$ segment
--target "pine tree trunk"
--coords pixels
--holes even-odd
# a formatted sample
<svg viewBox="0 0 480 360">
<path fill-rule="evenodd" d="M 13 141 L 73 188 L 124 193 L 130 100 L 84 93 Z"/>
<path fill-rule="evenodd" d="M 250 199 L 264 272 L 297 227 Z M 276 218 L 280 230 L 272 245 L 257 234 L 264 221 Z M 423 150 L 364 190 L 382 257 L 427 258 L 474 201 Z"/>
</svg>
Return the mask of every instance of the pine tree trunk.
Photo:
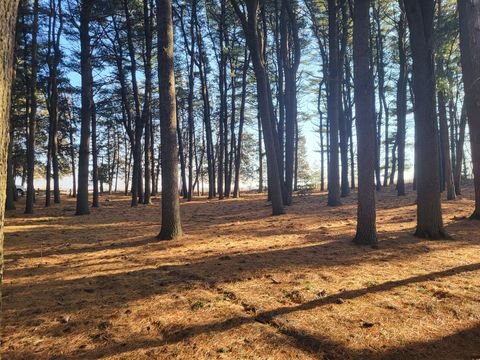
<svg viewBox="0 0 480 360">
<path fill-rule="evenodd" d="M 4 0 L 0 2 L 0 286 L 3 279 L 3 243 L 3 226 L 6 184 L 7 180 L 7 167 L 9 135 L 9 129 L 11 93 L 13 74 L 13 59 L 15 35 L 15 27 L 18 5 L 18 0 Z M 0 309 L 2 304 L 1 287 L 0 288 Z"/>
<path fill-rule="evenodd" d="M 13 139 L 14 141 L 13 125 L 9 117 L 9 123 L 10 129 L 8 132 L 9 137 L 8 148 L 7 173 L 6 196 L 5 210 L 16 210 L 15 202 L 17 189 L 16 191 L 15 181 L 14 166 L 12 157 L 13 153 Z M 12 75 L 12 84 L 14 80 Z"/>
<path fill-rule="evenodd" d="M 234 9 L 241 21 L 247 42 L 252 58 L 252 62 L 257 83 L 257 92 L 259 112 L 263 131 L 263 136 L 266 150 L 268 179 L 270 198 L 272 205 L 272 215 L 279 215 L 284 213 L 282 187 L 280 179 L 279 166 L 277 155 L 277 151 L 278 147 L 275 143 L 278 139 L 276 132 L 273 128 L 274 124 L 272 110 L 272 102 L 269 96 L 270 90 L 268 75 L 265 65 L 262 44 L 265 42 L 260 37 L 257 24 L 258 24 L 257 13 L 259 4 L 258 0 L 248 0 L 246 3 L 247 7 L 248 19 L 242 11 L 235 0 L 231 0 Z"/>
<path fill-rule="evenodd" d="M 240 111 L 239 120 L 238 141 L 235 158 L 235 173 L 234 186 L 233 197 L 236 198 L 240 197 L 240 170 L 242 153 L 243 139 L 243 131 L 245 119 L 245 110 L 247 90 L 247 77 L 248 69 L 250 62 L 250 57 L 248 53 L 247 49 L 245 49 L 244 56 L 244 63 L 242 75 L 242 87 Z"/>
<path fill-rule="evenodd" d="M 123 0 L 123 4 L 125 16 L 128 50 L 130 61 L 130 69 L 134 103 L 135 117 L 135 137 L 133 153 L 132 189 L 132 197 L 131 206 L 136 207 L 139 201 L 143 201 L 143 191 L 142 160 L 142 144 L 141 144 L 144 126 L 140 108 L 140 103 L 137 79 L 137 63 L 135 55 L 135 51 L 133 41 L 133 35 L 130 10 L 128 6 L 130 2 L 127 0 Z"/>
<path fill-rule="evenodd" d="M 99 184 L 98 161 L 97 136 L 97 120 L 96 107 L 95 102 L 93 96 L 93 88 L 91 98 L 92 110 L 91 114 L 92 118 L 91 131 L 92 140 L 91 138 L 92 166 L 92 178 L 93 186 L 92 207 L 96 208 L 100 206 L 99 201 Z"/>
<path fill-rule="evenodd" d="M 91 125 L 93 105 L 92 102 L 92 90 L 93 82 L 91 60 L 91 49 L 89 29 L 89 25 L 93 4 L 93 0 L 83 0 L 80 16 L 81 69 L 82 87 L 81 96 L 82 100 L 81 115 L 81 130 L 79 154 L 78 169 L 78 189 L 76 207 L 76 215 L 85 215 L 90 213 L 88 201 L 89 165 L 89 153 Z"/>
<path fill-rule="evenodd" d="M 328 206 L 337 206 L 341 204 L 340 199 L 339 164 L 339 141 L 338 137 L 339 129 L 340 90 L 339 66 L 338 31 L 338 26 L 337 21 L 338 17 L 337 0 L 328 0 L 329 34 L 329 71 L 328 86 L 329 90 L 328 99 L 328 119 L 330 126 L 330 144 L 329 151 L 330 157 L 328 167 Z"/>
<path fill-rule="evenodd" d="M 152 30 L 152 18 L 151 13 L 154 9 L 150 9 L 150 0 L 143 0 L 144 18 L 145 50 L 145 87 L 144 102 L 142 114 L 142 123 L 145 128 L 144 154 L 145 158 L 145 167 L 144 172 L 145 182 L 143 204 L 150 204 L 151 200 L 151 176 L 150 167 L 154 158 L 150 159 L 150 148 L 154 143 L 150 144 L 151 136 L 150 132 L 151 130 L 151 109 L 152 87 L 152 43 L 153 39 Z"/>
<path fill-rule="evenodd" d="M 475 209 L 471 217 L 473 219 L 480 219 L 480 80 L 480 0 L 459 0 L 458 5 L 460 24 L 460 41 L 462 64 L 466 109 L 470 134 L 470 141 L 473 165 L 475 192 Z"/>
<path fill-rule="evenodd" d="M 75 198 L 77 195 L 77 188 L 76 184 L 77 180 L 76 175 L 76 165 L 75 156 L 74 135 L 75 131 L 73 123 L 73 118 L 71 112 L 71 105 L 72 104 L 68 103 L 68 107 L 67 114 L 69 122 L 69 143 L 70 141 L 69 148 L 70 162 L 72 170 L 72 183 L 73 187 L 72 191 L 71 196 Z"/>
<path fill-rule="evenodd" d="M 399 0 L 399 5 L 401 9 L 400 19 L 397 25 L 398 46 L 399 58 L 399 75 L 397 83 L 396 111 L 397 119 L 397 131 L 396 140 L 398 155 L 398 162 L 397 191 L 398 196 L 405 196 L 405 182 L 404 178 L 405 168 L 405 148 L 406 126 L 407 98 L 407 65 L 405 41 L 406 33 L 406 18 L 403 4 L 403 0 Z"/>
<path fill-rule="evenodd" d="M 177 108 L 176 114 L 177 118 L 177 127 L 176 131 L 177 133 L 178 149 L 180 165 L 181 177 L 181 194 L 185 200 L 188 198 L 187 182 L 186 175 L 186 163 L 184 149 L 184 145 L 181 127 L 181 123 L 178 108 L 178 103 Z"/>
<path fill-rule="evenodd" d="M 442 239 L 448 237 L 443 226 L 440 193 L 440 175 L 438 131 L 435 101 L 435 81 L 433 51 L 433 32 L 434 0 L 419 2 L 415 0 L 404 0 L 405 7 L 410 33 L 410 42 L 412 50 L 413 66 L 413 90 L 415 98 L 414 108 L 415 122 L 415 143 L 417 202 L 417 227 L 415 235 L 422 238 L 435 239 Z"/>
<path fill-rule="evenodd" d="M 464 146 L 466 125 L 467 121 L 466 109 L 465 102 L 462 107 L 462 111 L 460 120 L 459 129 L 458 139 L 456 144 L 455 157 L 456 161 L 454 171 L 454 184 L 456 195 L 461 195 L 461 177 L 462 167 L 464 155 Z"/>
<path fill-rule="evenodd" d="M 350 193 L 350 189 L 348 176 L 349 172 L 348 155 L 348 144 L 347 115 L 345 110 L 346 106 L 345 102 L 344 102 L 342 89 L 345 83 L 345 76 L 344 67 L 345 63 L 348 37 L 348 24 L 349 18 L 347 1 L 343 1 L 341 5 L 342 21 L 342 32 L 338 68 L 339 73 L 338 77 L 340 80 L 339 103 L 339 130 L 340 142 L 339 140 L 341 163 L 341 197 L 347 197 Z"/>
<path fill-rule="evenodd" d="M 162 201 L 162 221 L 160 233 L 158 237 L 162 240 L 172 240 L 177 238 L 182 235 L 182 229 L 180 215 L 180 208 L 178 192 L 178 159 L 177 138 L 176 134 L 177 128 L 175 79 L 174 74 L 173 54 L 174 36 L 172 20 L 172 7 L 171 0 L 157 0 L 158 51 L 158 65 L 159 87 L 161 132 Z"/>
<path fill-rule="evenodd" d="M 369 18 L 369 0 L 355 0 L 353 40 L 355 91 L 355 103 L 357 130 L 358 196 L 357 221 L 357 231 L 353 241 L 358 244 L 373 245 L 377 244 L 376 223 L 375 188 L 374 178 L 375 164 L 375 127 L 376 119 L 374 111 L 374 96 L 373 73 L 370 63 Z"/>
<path fill-rule="evenodd" d="M 297 117 L 297 83 L 296 78 L 299 65 L 301 52 L 298 31 L 298 27 L 296 15 L 290 1 L 282 0 L 281 31 L 282 38 L 281 43 L 281 50 L 285 76 L 285 92 L 284 96 L 285 108 L 285 196 L 284 203 L 291 206 L 293 189 L 295 152 L 295 137 Z"/>
<path fill-rule="evenodd" d="M 196 19 L 196 34 L 199 51 L 198 67 L 200 79 L 203 104 L 203 118 L 205 131 L 207 154 L 207 166 L 209 190 L 208 195 L 209 200 L 215 198 L 215 170 L 214 149 L 212 136 L 211 115 L 211 108 L 207 74 L 207 70 L 205 62 L 206 57 L 202 34 L 198 23 L 198 19 Z"/>
<path fill-rule="evenodd" d="M 27 193 L 25 213 L 28 214 L 32 214 L 35 198 L 34 178 L 35 174 L 35 146 L 37 103 L 36 90 L 37 92 L 38 53 L 38 42 L 37 42 L 39 23 L 38 17 L 39 9 L 39 0 L 34 0 L 33 9 L 33 23 L 31 43 L 31 69 L 29 94 L 30 98 L 30 108 L 28 128 L 27 159 Z"/>
<path fill-rule="evenodd" d="M 451 161 L 450 154 L 450 149 L 447 118 L 445 95 L 443 91 L 439 91 L 438 94 L 439 121 L 440 127 L 440 136 L 441 154 L 443 174 L 443 179 L 447 193 L 447 200 L 455 200 L 456 196 L 453 179 L 453 174 Z"/>
</svg>

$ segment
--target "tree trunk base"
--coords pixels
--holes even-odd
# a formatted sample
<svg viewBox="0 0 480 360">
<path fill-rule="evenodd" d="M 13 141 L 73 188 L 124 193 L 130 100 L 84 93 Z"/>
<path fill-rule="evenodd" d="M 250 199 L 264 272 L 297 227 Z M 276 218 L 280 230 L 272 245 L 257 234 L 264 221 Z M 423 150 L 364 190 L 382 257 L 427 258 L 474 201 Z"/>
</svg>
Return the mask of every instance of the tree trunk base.
<svg viewBox="0 0 480 360">
<path fill-rule="evenodd" d="M 167 230 L 169 231 L 165 230 L 162 229 L 159 235 L 157 235 L 156 239 L 162 241 L 170 241 L 175 240 L 179 238 L 183 235 L 183 232 L 182 231 L 174 230 L 173 231 Z"/>
<path fill-rule="evenodd" d="M 272 216 L 277 216 L 285 214 L 285 213 L 284 209 L 277 209 L 279 210 L 274 209 L 272 212 Z"/>
<path fill-rule="evenodd" d="M 341 201 L 337 200 L 328 200 L 327 205 L 327 206 L 334 207 L 340 206 L 342 205 Z"/>
<path fill-rule="evenodd" d="M 433 231 L 425 229 L 421 229 L 417 228 L 414 234 L 414 236 L 419 238 L 431 240 L 453 240 L 453 239 L 443 228 Z"/>
<path fill-rule="evenodd" d="M 471 216 L 468 218 L 471 220 L 480 220 L 480 210 L 475 210 Z"/>
<path fill-rule="evenodd" d="M 373 248 L 378 248 L 378 240 L 376 234 L 374 234 L 366 236 L 357 234 L 353 239 L 352 242 L 357 245 L 367 246 L 371 246 Z"/>
</svg>

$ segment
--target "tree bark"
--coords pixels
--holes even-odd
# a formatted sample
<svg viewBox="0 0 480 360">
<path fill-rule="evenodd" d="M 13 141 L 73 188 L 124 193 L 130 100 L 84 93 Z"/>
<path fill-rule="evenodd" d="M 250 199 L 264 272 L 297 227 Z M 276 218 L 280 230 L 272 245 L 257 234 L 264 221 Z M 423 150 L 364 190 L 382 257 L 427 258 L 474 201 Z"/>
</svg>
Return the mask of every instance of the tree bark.
<svg viewBox="0 0 480 360">
<path fill-rule="evenodd" d="M 285 92 L 284 96 L 285 108 L 285 197 L 284 201 L 286 205 L 291 205 L 292 201 L 294 171 L 295 151 L 295 137 L 297 117 L 297 73 L 300 62 L 301 51 L 298 30 L 297 18 L 291 3 L 286 0 L 282 0 L 281 30 L 281 35 L 282 39 L 281 44 L 282 62 L 284 67 L 285 79 Z"/>
<path fill-rule="evenodd" d="M 123 0 L 124 11 L 125 15 L 127 34 L 128 51 L 130 59 L 130 68 L 134 102 L 135 118 L 135 139 L 133 153 L 132 189 L 132 199 L 131 206 L 134 207 L 138 206 L 138 202 L 143 200 L 142 159 L 142 151 L 141 142 L 143 134 L 144 125 L 140 108 L 140 103 L 137 79 L 137 69 L 133 39 L 131 17 L 128 0 Z"/>
<path fill-rule="evenodd" d="M 182 231 L 178 190 L 178 155 L 176 131 L 177 127 L 175 83 L 174 73 L 173 54 L 174 34 L 172 20 L 172 7 L 171 0 L 157 0 L 158 51 L 158 65 L 159 87 L 161 132 L 162 201 L 162 221 L 160 234 L 157 236 L 161 240 L 172 240 L 177 238 L 182 235 Z"/>
<path fill-rule="evenodd" d="M 152 16 L 151 14 L 153 10 L 150 0 L 144 0 L 143 4 L 144 16 L 145 53 L 144 63 L 145 79 L 145 88 L 144 101 L 142 113 L 142 123 L 145 129 L 145 140 L 144 145 L 145 167 L 144 171 L 145 183 L 145 187 L 143 197 L 143 204 L 150 204 L 151 200 L 151 176 L 150 167 L 154 158 L 150 159 L 150 147 L 154 145 L 150 143 L 151 137 L 150 130 L 151 132 L 151 109 L 152 87 L 152 43 L 153 39 L 152 28 Z"/>
<path fill-rule="evenodd" d="M 92 100 L 92 90 L 93 82 L 91 60 L 91 51 L 90 36 L 89 32 L 91 15 L 93 4 L 93 0 L 83 0 L 80 16 L 81 67 L 82 88 L 81 95 L 82 100 L 81 115 L 81 130 L 79 156 L 78 177 L 78 189 L 76 207 L 76 215 L 85 215 L 90 213 L 88 201 L 89 165 L 89 152 L 91 125 L 93 107 Z"/>
<path fill-rule="evenodd" d="M 5 194 L 7 178 L 7 166 L 9 135 L 8 137 L 9 127 L 11 94 L 13 74 L 13 60 L 15 33 L 15 27 L 18 5 L 18 0 L 5 0 L 0 2 L 0 286 L 3 279 L 3 225 L 5 200 Z M 0 289 L 0 309 L 2 304 L 1 295 L 1 286 Z"/>
<path fill-rule="evenodd" d="M 470 134 L 470 141 L 473 165 L 474 182 L 475 190 L 475 209 L 470 218 L 480 220 L 480 80 L 480 0 L 459 0 L 458 5 L 460 25 L 460 39 L 461 57 L 464 85 L 466 110 Z"/>
<path fill-rule="evenodd" d="M 271 98 L 269 96 L 270 90 L 267 70 L 266 70 L 263 51 L 262 47 L 264 42 L 258 30 L 258 24 L 257 13 L 259 4 L 258 0 L 247 0 L 246 4 L 248 16 L 248 20 L 244 13 L 240 9 L 236 0 L 231 0 L 234 9 L 240 19 L 252 58 L 252 62 L 257 83 L 257 94 L 259 111 L 261 120 L 266 151 L 269 190 L 272 207 L 272 215 L 279 215 L 284 213 L 283 202 L 282 187 L 280 181 L 281 177 L 279 171 L 279 166 L 277 158 L 277 148 L 275 144 L 275 138 L 276 134 L 273 128 L 274 123 L 273 119 Z"/>
<path fill-rule="evenodd" d="M 407 64 L 405 40 L 406 34 L 406 18 L 403 4 L 403 0 L 400 0 L 399 3 L 401 11 L 399 20 L 397 26 L 399 60 L 399 75 L 397 83 L 396 111 L 397 119 L 397 129 L 396 140 L 398 155 L 398 159 L 397 192 L 398 196 L 405 196 L 405 182 L 404 178 L 405 168 L 405 148 L 406 126 L 407 100 Z"/>
<path fill-rule="evenodd" d="M 33 214 L 33 209 L 35 198 L 34 178 L 35 174 L 35 147 L 37 107 L 37 99 L 36 95 L 37 87 L 38 57 L 38 40 L 37 42 L 39 23 L 38 16 L 39 10 L 39 0 L 34 0 L 33 7 L 33 23 L 31 45 L 31 69 L 29 95 L 30 97 L 30 108 L 28 128 L 27 159 L 27 194 L 25 212 L 27 214 Z"/>
<path fill-rule="evenodd" d="M 337 24 L 338 16 L 337 0 L 328 0 L 329 35 L 329 76 L 328 81 L 329 85 L 328 104 L 328 118 L 330 126 L 330 146 L 329 150 L 330 156 L 330 160 L 328 166 L 328 206 L 336 206 L 341 205 L 340 198 L 339 165 L 339 121 L 340 99 L 339 57 L 338 40 L 338 28 Z"/>
<path fill-rule="evenodd" d="M 374 97 L 373 72 L 370 65 L 369 16 L 369 0 L 355 0 L 354 15 L 353 47 L 355 83 L 354 88 L 357 131 L 358 194 L 357 225 L 356 235 L 353 241 L 358 244 L 367 245 L 373 245 L 377 244 L 376 223 L 375 186 L 374 178 L 375 164 L 375 126 L 376 120 L 374 110 Z"/>
<path fill-rule="evenodd" d="M 456 161 L 455 160 L 454 177 L 454 183 L 456 195 L 461 195 L 461 174 L 464 155 L 464 150 L 465 132 L 467 120 L 466 109 L 465 102 L 462 107 L 462 111 L 460 120 L 459 129 L 458 139 L 455 145 L 456 147 L 455 153 L 455 157 Z"/>
<path fill-rule="evenodd" d="M 433 48 L 433 21 L 435 0 L 428 0 L 420 2 L 413 0 L 404 0 L 405 7 L 410 33 L 410 42 L 412 50 L 413 66 L 413 90 L 415 98 L 414 108 L 415 122 L 415 142 L 417 201 L 417 226 L 415 235 L 422 238 L 435 239 L 441 239 L 449 237 L 443 227 L 440 193 L 440 175 L 438 131 L 435 97 L 435 82 Z"/>
<path fill-rule="evenodd" d="M 247 75 L 250 62 L 250 57 L 247 49 L 245 49 L 244 56 L 244 64 L 242 74 L 242 89 L 240 111 L 239 119 L 238 142 L 235 157 L 235 175 L 233 197 L 236 198 L 240 197 L 240 172 L 242 152 L 243 140 L 243 131 L 245 119 L 245 110 L 247 90 Z"/>
<path fill-rule="evenodd" d="M 456 196 L 453 179 L 453 175 L 452 166 L 450 155 L 450 149 L 447 118 L 445 95 L 443 91 L 439 91 L 437 96 L 438 96 L 439 123 L 440 125 L 440 136 L 441 154 L 443 174 L 443 179 L 447 193 L 447 200 L 455 200 Z"/>
</svg>

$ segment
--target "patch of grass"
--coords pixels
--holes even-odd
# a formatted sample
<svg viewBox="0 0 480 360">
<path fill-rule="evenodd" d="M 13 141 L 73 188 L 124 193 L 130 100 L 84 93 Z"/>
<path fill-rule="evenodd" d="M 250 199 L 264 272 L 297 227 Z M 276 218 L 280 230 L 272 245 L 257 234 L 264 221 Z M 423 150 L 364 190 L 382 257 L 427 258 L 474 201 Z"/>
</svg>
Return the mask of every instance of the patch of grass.
<svg viewBox="0 0 480 360">
<path fill-rule="evenodd" d="M 204 299 L 200 299 L 196 301 L 191 305 L 191 310 L 196 311 L 200 309 L 204 308 L 208 306 L 211 306 L 211 302 L 208 300 Z"/>
</svg>

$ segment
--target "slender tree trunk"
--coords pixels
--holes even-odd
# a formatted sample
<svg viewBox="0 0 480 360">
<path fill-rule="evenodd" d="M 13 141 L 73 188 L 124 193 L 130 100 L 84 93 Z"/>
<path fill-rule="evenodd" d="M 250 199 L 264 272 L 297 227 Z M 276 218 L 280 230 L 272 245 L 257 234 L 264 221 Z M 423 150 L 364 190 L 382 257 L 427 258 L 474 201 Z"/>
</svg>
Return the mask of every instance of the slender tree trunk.
<svg viewBox="0 0 480 360">
<path fill-rule="evenodd" d="M 264 189 L 263 182 L 263 149 L 262 130 L 260 114 L 259 111 L 257 116 L 258 130 L 258 149 L 259 169 L 258 167 L 259 175 L 259 182 L 258 193 L 262 193 Z"/>
<path fill-rule="evenodd" d="M 328 0 L 329 32 L 329 76 L 328 80 L 329 84 L 328 105 L 328 118 L 330 126 L 330 146 L 329 148 L 330 158 L 328 170 L 328 206 L 337 206 L 341 204 L 340 199 L 339 164 L 339 138 L 338 140 L 339 124 L 340 94 L 339 61 L 338 36 L 338 11 L 337 0 Z"/>
<path fill-rule="evenodd" d="M 188 198 L 187 182 L 186 175 L 186 165 L 184 149 L 183 142 L 183 138 L 181 128 L 181 123 L 178 108 L 178 104 L 176 113 L 177 119 L 177 130 L 176 128 L 177 134 L 178 148 L 180 165 L 181 177 L 181 194 L 185 200 Z"/>
<path fill-rule="evenodd" d="M 162 199 L 162 221 L 160 233 L 158 237 L 162 240 L 172 240 L 177 238 L 182 235 L 182 230 L 180 214 L 180 208 L 178 192 L 178 153 L 176 132 L 177 128 L 175 82 L 173 58 L 174 36 L 172 20 L 172 7 L 171 0 L 157 0 L 158 52 L 158 67 L 160 108 L 161 134 Z"/>
<path fill-rule="evenodd" d="M 443 91 L 439 91 L 438 94 L 439 123 L 440 123 L 440 143 L 441 147 L 440 151 L 441 155 L 444 181 L 447 192 L 447 200 L 455 200 L 456 196 L 453 179 L 453 174 L 451 161 L 450 154 L 450 149 L 447 118 L 445 95 Z"/>
<path fill-rule="evenodd" d="M 16 193 L 14 168 L 12 156 L 13 154 L 13 142 L 14 138 L 13 125 L 10 120 L 10 130 L 8 133 L 9 139 L 8 146 L 8 150 L 7 157 L 8 155 L 7 166 L 7 172 L 6 195 L 6 199 L 5 210 L 16 210 L 15 201 L 15 193 Z M 0 109 L 0 116 L 2 113 L 2 109 Z"/>
<path fill-rule="evenodd" d="M 296 78 L 300 60 L 301 51 L 298 30 L 297 18 L 291 3 L 287 0 L 282 0 L 281 31 L 282 38 L 281 47 L 285 76 L 285 95 L 284 99 L 285 103 L 285 190 L 285 195 L 284 204 L 291 205 L 292 199 L 294 172 L 295 152 L 295 127 L 297 120 L 297 83 Z"/>
<path fill-rule="evenodd" d="M 133 92 L 135 116 L 135 138 L 133 156 L 132 190 L 132 199 L 131 206 L 136 207 L 139 201 L 143 201 L 142 170 L 142 139 L 144 126 L 140 108 L 140 103 L 137 79 L 137 63 L 134 50 L 132 24 L 128 0 L 123 0 L 124 11 L 126 20 L 126 23 L 128 51 L 130 59 L 130 69 Z"/>
<path fill-rule="evenodd" d="M 235 175 L 233 197 L 236 198 L 240 197 L 240 172 L 242 152 L 243 140 L 243 131 L 245 119 L 245 110 L 247 90 L 247 77 L 250 59 L 247 49 L 245 49 L 244 56 L 244 64 L 242 74 L 242 87 L 241 100 L 239 120 L 238 141 L 235 158 Z"/>
<path fill-rule="evenodd" d="M 236 82 L 236 78 L 234 75 L 231 79 L 231 103 L 230 126 L 230 145 L 228 163 L 226 175 L 225 192 L 225 197 L 230 197 L 233 173 L 233 164 L 235 153 L 236 140 L 235 136 L 236 112 L 236 90 L 237 86 Z M 235 59 L 232 54 L 230 57 L 230 68 L 232 73 L 236 73 L 235 63 L 236 63 L 238 59 Z"/>
<path fill-rule="evenodd" d="M 58 0 L 57 7 L 54 11 L 59 13 L 58 14 L 59 27 L 56 34 L 56 38 L 53 36 L 54 44 L 53 46 L 54 50 L 52 74 L 52 87 L 51 106 L 53 111 L 52 118 L 52 135 L 51 152 L 53 171 L 54 193 L 54 203 L 58 204 L 61 201 L 60 196 L 60 179 L 59 170 L 58 147 L 58 129 L 59 125 L 58 108 L 58 69 L 61 59 L 61 55 L 60 42 L 63 29 L 63 25 L 62 0 Z"/>
<path fill-rule="evenodd" d="M 225 84 L 226 74 L 226 59 L 224 42 L 225 34 L 225 1 L 221 1 L 221 16 L 219 24 L 220 57 L 219 68 L 220 115 L 219 118 L 219 143 L 217 155 L 218 157 L 218 170 L 217 185 L 218 195 L 221 201 L 224 197 L 224 178 L 225 174 L 224 170 L 225 152 L 225 128 L 224 130 L 226 119 L 226 88 Z"/>
<path fill-rule="evenodd" d="M 77 188 L 76 184 L 77 180 L 76 175 L 76 168 L 75 151 L 75 147 L 74 140 L 75 130 L 73 122 L 73 117 L 71 111 L 71 104 L 72 103 L 68 102 L 68 108 L 67 112 L 69 123 L 69 142 L 70 142 L 69 146 L 70 162 L 72 170 L 72 186 L 73 184 L 72 197 L 76 198 L 77 194 Z"/>
<path fill-rule="evenodd" d="M 95 102 L 93 96 L 93 91 L 92 89 L 91 110 L 92 108 L 91 114 L 92 118 L 91 131 L 92 140 L 91 138 L 92 166 L 92 178 L 93 186 L 92 207 L 96 208 L 100 206 L 99 201 L 99 185 L 98 162 L 97 134 L 97 122 L 96 107 Z"/>
<path fill-rule="evenodd" d="M 342 22 L 342 34 L 340 44 L 341 42 L 338 64 L 338 78 L 340 79 L 339 102 L 339 124 L 338 122 L 340 140 L 339 144 L 340 148 L 341 168 L 341 197 L 347 197 L 350 193 L 350 189 L 348 177 L 349 170 L 348 157 L 348 141 L 347 118 L 346 109 L 347 105 L 343 100 L 342 84 L 345 88 L 345 75 L 344 68 L 346 57 L 346 52 L 348 36 L 348 19 L 349 21 L 347 1 L 342 1 L 341 6 Z"/>
<path fill-rule="evenodd" d="M 406 18 L 404 9 L 403 0 L 399 0 L 399 4 L 401 9 L 400 17 L 397 26 L 399 61 L 399 75 L 397 83 L 396 113 L 397 115 L 397 130 L 396 139 L 398 155 L 398 165 L 397 188 L 397 192 L 398 196 L 405 196 L 405 182 L 404 178 L 405 168 L 405 147 L 407 100 L 407 63 L 405 42 L 406 32 Z"/>
<path fill-rule="evenodd" d="M 200 78 L 203 103 L 204 103 L 203 110 L 203 118 L 206 138 L 207 158 L 207 166 L 209 189 L 208 198 L 212 200 L 215 196 L 215 170 L 214 149 L 212 136 L 211 115 L 211 108 L 206 65 L 205 60 L 207 57 L 204 46 L 202 34 L 198 23 L 198 19 L 196 19 L 196 35 L 198 44 L 199 52 L 198 67 Z"/>
<path fill-rule="evenodd" d="M 150 154 L 150 148 L 154 144 L 150 144 L 151 136 L 150 132 L 151 128 L 151 109 L 152 87 L 152 46 L 153 42 L 152 25 L 152 18 L 151 14 L 152 10 L 150 0 L 143 0 L 144 20 L 145 48 L 145 89 L 144 102 L 142 114 L 142 123 L 145 128 L 145 140 L 144 145 L 145 167 L 144 171 L 145 183 L 144 195 L 143 200 L 143 204 L 150 204 L 151 200 L 151 176 L 150 167 L 151 163 Z"/>
<path fill-rule="evenodd" d="M 269 190 L 271 196 L 272 208 L 272 215 L 284 214 L 282 187 L 280 181 L 281 177 L 279 171 L 277 156 L 277 147 L 275 144 L 275 132 L 273 128 L 273 123 L 272 104 L 269 95 L 270 91 L 267 71 L 265 67 L 264 56 L 262 47 L 264 42 L 263 39 L 259 38 L 257 12 L 259 4 L 257 0 L 248 0 L 246 4 L 247 6 L 248 20 L 240 8 L 236 0 L 231 0 L 234 9 L 241 21 L 247 42 L 252 58 L 252 62 L 257 83 L 257 94 L 260 113 L 266 150 Z"/>
<path fill-rule="evenodd" d="M 455 159 L 456 159 L 454 173 L 454 184 L 456 195 L 461 195 L 461 176 L 462 166 L 464 155 L 464 150 L 465 132 L 467 120 L 466 109 L 465 103 L 462 107 L 462 112 L 460 120 L 458 140 L 457 139 L 455 154 L 456 152 Z"/>
<path fill-rule="evenodd" d="M 88 201 L 89 165 L 89 153 L 90 137 L 92 114 L 93 107 L 92 100 L 92 90 L 93 82 L 91 60 L 91 46 L 90 41 L 89 26 L 93 4 L 93 0 L 83 0 L 80 16 L 81 67 L 82 87 L 82 91 L 81 96 L 82 100 L 81 117 L 81 131 L 79 155 L 78 182 L 78 190 L 76 208 L 76 215 L 85 215 L 90 213 Z"/>
<path fill-rule="evenodd" d="M 39 0 L 34 0 L 33 7 L 33 19 L 31 45 L 31 69 L 29 94 L 30 98 L 30 108 L 28 130 L 27 159 L 27 193 L 25 213 L 28 214 L 33 214 L 33 209 L 35 198 L 34 178 L 35 174 L 35 148 L 37 103 L 37 99 L 36 95 L 37 87 L 38 57 L 38 43 L 37 41 L 39 25 Z"/>
<path fill-rule="evenodd" d="M 475 194 L 475 209 L 470 218 L 480 220 L 480 80 L 480 0 L 459 0 L 458 5 L 460 24 L 460 43 L 466 108 L 468 122 L 470 133 L 470 139 L 473 167 Z"/>
</svg>

